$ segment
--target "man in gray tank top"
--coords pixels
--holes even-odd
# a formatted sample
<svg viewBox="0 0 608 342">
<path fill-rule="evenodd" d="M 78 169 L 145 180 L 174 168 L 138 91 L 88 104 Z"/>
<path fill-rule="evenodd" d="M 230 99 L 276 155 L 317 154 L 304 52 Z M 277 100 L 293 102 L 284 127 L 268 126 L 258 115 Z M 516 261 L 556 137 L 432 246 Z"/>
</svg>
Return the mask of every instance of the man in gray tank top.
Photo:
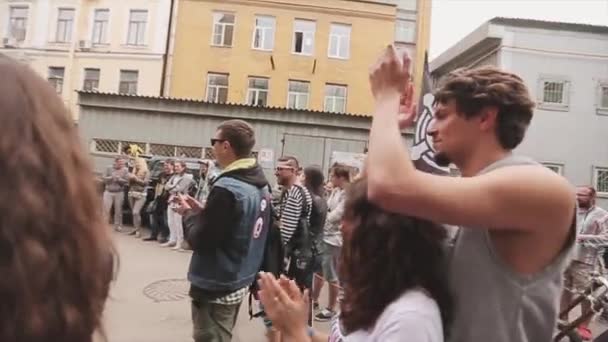
<svg viewBox="0 0 608 342">
<path fill-rule="evenodd" d="M 376 104 L 371 131 L 367 173 L 369 199 L 384 209 L 461 227 L 455 240 L 449 263 L 449 279 L 454 299 L 454 319 L 446 335 L 449 342 L 550 342 L 556 325 L 563 273 L 575 236 L 575 195 L 573 187 L 562 177 L 527 158 L 515 156 L 512 152 L 522 141 L 533 114 L 533 103 L 528 90 L 519 76 L 490 67 L 455 71 L 448 75 L 442 87 L 436 92 L 434 117 L 427 134 L 432 138 L 436 162 L 441 165 L 455 164 L 461 171 L 463 178 L 443 177 L 416 171 L 398 130 L 412 123 L 415 113 L 408 104 L 412 102 L 409 69 L 411 60 L 406 56 L 399 56 L 391 45 L 371 70 L 370 81 Z"/>
</svg>

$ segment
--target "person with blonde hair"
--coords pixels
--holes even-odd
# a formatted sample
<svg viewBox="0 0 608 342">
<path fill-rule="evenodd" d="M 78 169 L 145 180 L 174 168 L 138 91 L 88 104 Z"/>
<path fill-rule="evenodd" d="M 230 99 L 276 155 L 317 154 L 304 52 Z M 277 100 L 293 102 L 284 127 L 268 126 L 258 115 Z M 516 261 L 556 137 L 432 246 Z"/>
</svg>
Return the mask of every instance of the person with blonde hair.
<svg viewBox="0 0 608 342">
<path fill-rule="evenodd" d="M 139 238 L 142 226 L 141 211 L 146 201 L 146 194 L 145 187 L 149 180 L 149 172 L 147 163 L 145 159 L 136 156 L 135 161 L 135 166 L 132 173 L 129 174 L 129 183 L 130 185 L 128 195 L 129 204 L 131 208 L 133 218 L 134 230 L 129 233 L 129 235 L 134 235 Z"/>
<path fill-rule="evenodd" d="M 51 341 L 74 342 L 92 342 L 96 331 L 102 334 L 102 314 L 113 273 L 113 249 L 108 224 L 104 219 L 99 195 L 96 188 L 92 166 L 75 127 L 72 117 L 54 88 L 27 66 L 0 55 L 0 73 L 3 78 L 0 85 L 0 194 L 0 267 L 2 274 L 0 281 L 0 342 L 42 342 Z"/>
</svg>

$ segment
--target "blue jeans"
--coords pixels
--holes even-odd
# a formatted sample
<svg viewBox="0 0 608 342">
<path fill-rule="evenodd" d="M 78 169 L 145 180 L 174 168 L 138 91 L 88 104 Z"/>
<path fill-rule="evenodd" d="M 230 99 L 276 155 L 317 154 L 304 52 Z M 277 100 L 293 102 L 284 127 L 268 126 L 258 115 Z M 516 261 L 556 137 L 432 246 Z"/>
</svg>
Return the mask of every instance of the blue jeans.
<svg viewBox="0 0 608 342">
<path fill-rule="evenodd" d="M 164 209 L 162 213 L 153 213 L 148 216 L 150 216 L 151 236 L 156 238 L 159 235 L 164 238 L 167 238 L 169 234 L 168 222 L 167 217 L 167 211 Z"/>
</svg>

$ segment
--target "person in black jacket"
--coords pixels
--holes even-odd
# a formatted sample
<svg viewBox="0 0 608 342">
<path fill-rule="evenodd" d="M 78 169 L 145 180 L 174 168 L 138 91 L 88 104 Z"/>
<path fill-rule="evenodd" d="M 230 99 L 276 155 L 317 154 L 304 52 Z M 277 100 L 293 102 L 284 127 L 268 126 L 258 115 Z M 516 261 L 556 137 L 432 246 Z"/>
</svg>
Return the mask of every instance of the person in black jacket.
<svg viewBox="0 0 608 342">
<path fill-rule="evenodd" d="M 186 216 L 185 222 L 188 232 L 187 240 L 192 248 L 193 252 L 188 273 L 188 278 L 191 284 L 190 295 L 192 299 L 193 337 L 196 342 L 210 341 L 229 342 L 232 337 L 232 333 L 241 303 L 253 282 L 262 262 L 271 213 L 271 198 L 268 188 L 268 183 L 261 168 L 255 158 L 250 157 L 252 148 L 255 144 L 254 131 L 248 123 L 240 120 L 230 120 L 221 124 L 211 142 L 215 156 L 223 172 L 218 175 L 211 186 L 211 190 L 204 205 L 191 196 L 180 196 L 180 209 Z"/>
<path fill-rule="evenodd" d="M 163 172 L 155 185 L 155 195 L 154 199 L 151 203 L 149 208 L 151 228 L 151 235 L 143 241 L 157 241 L 162 244 L 168 242 L 169 231 L 167 215 L 167 209 L 168 205 L 169 193 L 163 188 L 167 182 L 172 176 L 174 172 L 174 161 L 170 159 L 163 162 Z"/>
</svg>

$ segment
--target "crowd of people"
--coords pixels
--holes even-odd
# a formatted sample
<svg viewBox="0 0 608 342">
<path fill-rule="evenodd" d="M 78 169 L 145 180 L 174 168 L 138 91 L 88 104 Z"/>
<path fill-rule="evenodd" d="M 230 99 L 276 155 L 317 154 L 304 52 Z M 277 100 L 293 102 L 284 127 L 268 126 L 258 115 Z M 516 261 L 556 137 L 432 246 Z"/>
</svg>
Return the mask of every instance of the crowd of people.
<svg viewBox="0 0 608 342">
<path fill-rule="evenodd" d="M 268 180 L 251 152 L 256 143 L 254 128 L 243 120 L 228 120 L 219 125 L 211 141 L 215 159 L 213 175 L 203 166 L 197 187 L 183 160 L 166 160 L 163 174 L 152 184 L 145 160 L 134 156 L 131 170 L 122 156 L 104 174 L 103 211 L 92 178 L 93 172 L 68 113 L 52 88 L 29 68 L 0 56 L 0 70 L 6 81 L 0 83 L 0 171 L 0 190 L 9 195 L 0 197 L 0 243 L 2 247 L 0 293 L 5 303 L 0 310 L 0 340 L 9 342 L 38 341 L 92 342 L 94 332 L 103 332 L 101 317 L 114 271 L 115 254 L 108 225 L 111 220 L 116 230 L 122 232 L 122 209 L 125 186 L 135 228 L 127 233 L 142 236 L 142 215 L 149 215 L 151 235 L 143 239 L 176 249 L 192 249 L 188 274 L 194 341 L 230 341 L 241 304 L 249 294 L 260 301 L 260 323 L 266 325 L 268 341 L 305 341 L 528 342 L 551 341 L 557 324 L 560 296 L 565 306 L 572 300 L 567 291 L 562 297 L 564 270 L 568 289 L 584 286 L 600 255 L 584 242 L 605 238 L 608 214 L 595 206 L 595 191 L 587 186 L 575 189 L 563 178 L 530 159 L 511 153 L 522 141 L 533 114 L 533 101 L 521 77 L 492 67 L 452 71 L 435 94 L 435 117 L 429 128 L 438 165 L 456 164 L 464 177 L 445 177 L 416 170 L 399 131 L 413 122 L 415 115 L 409 58 L 388 47 L 369 73 L 375 103 L 366 165 L 356 177 L 343 165 L 333 165 L 326 183 L 323 170 L 315 165 L 302 168 L 296 156 L 281 156 L 275 169 L 276 187 Z M 312 321 L 332 321 L 329 334 L 312 328 Z M 320 290 L 326 282 L 329 287 L 328 306 L 320 309 Z M 146 185 L 154 188 L 154 200 L 146 206 Z M 448 238 L 447 225 L 460 227 L 452 240 Z M 568 258 L 577 245 L 575 261 Z M 588 321 L 578 329 L 585 334 Z"/>
<path fill-rule="evenodd" d="M 162 247 L 169 247 L 177 251 L 185 251 L 190 249 L 184 238 L 183 215 L 178 211 L 177 194 L 185 195 L 190 194 L 196 197 L 199 201 L 204 202 L 209 191 L 210 184 L 217 169 L 208 165 L 213 161 L 199 160 L 198 183 L 192 174 L 187 172 L 187 164 L 184 160 L 174 159 L 167 159 L 160 162 L 163 169 L 156 179 L 152 179 L 146 159 L 130 153 L 127 148 L 125 155 L 116 157 L 112 166 L 107 168 L 101 179 L 103 183 L 103 204 L 105 218 L 113 225 L 115 231 L 132 235 L 145 241 L 158 241 Z M 132 217 L 133 230 L 123 230 L 124 213 L 123 204 L 126 197 Z M 144 215 L 149 219 L 150 236 L 142 237 L 142 224 Z"/>
</svg>

